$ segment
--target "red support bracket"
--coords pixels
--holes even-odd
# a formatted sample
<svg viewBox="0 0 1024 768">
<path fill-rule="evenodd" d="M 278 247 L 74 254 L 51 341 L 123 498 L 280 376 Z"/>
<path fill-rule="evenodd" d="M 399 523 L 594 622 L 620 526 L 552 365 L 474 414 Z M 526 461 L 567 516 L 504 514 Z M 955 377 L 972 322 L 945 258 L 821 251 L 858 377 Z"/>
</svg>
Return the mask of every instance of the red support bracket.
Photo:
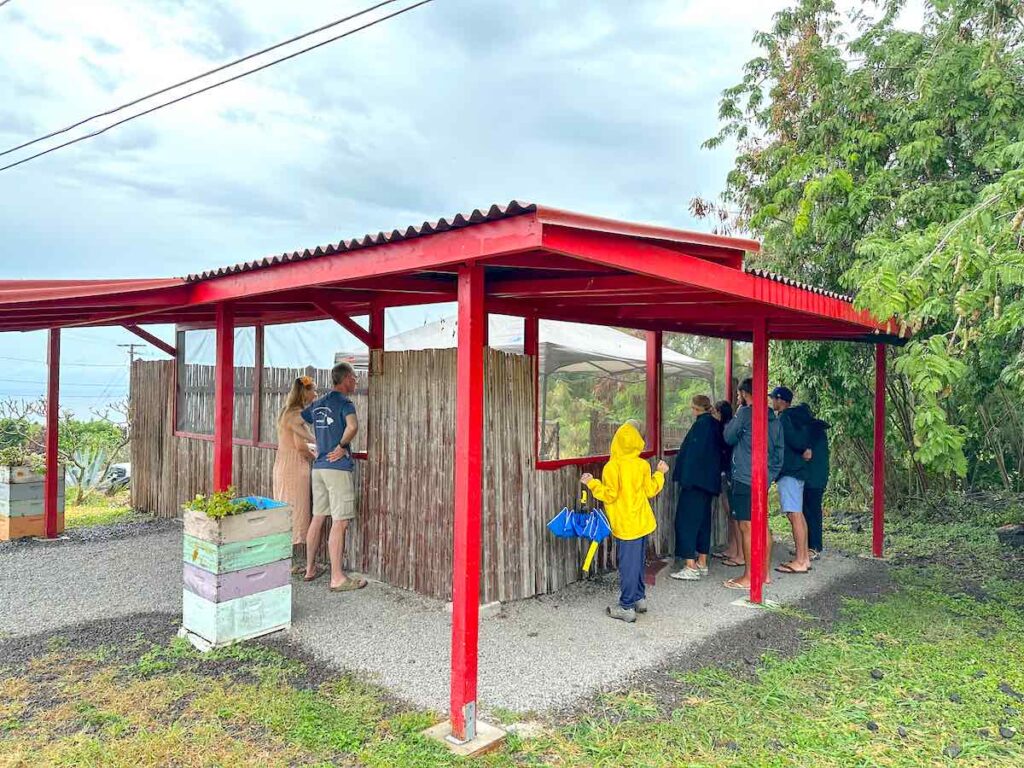
<svg viewBox="0 0 1024 768">
<path fill-rule="evenodd" d="M 226 490 L 232 483 L 233 412 L 234 408 L 234 320 L 232 307 L 226 303 L 216 304 L 216 350 L 213 478 L 214 491 Z"/>
<path fill-rule="evenodd" d="M 338 311 L 331 303 L 321 300 L 314 300 L 313 304 L 319 309 L 333 319 L 347 331 L 354 336 L 363 344 L 370 348 L 379 348 L 374 346 L 374 340 L 372 334 L 342 312 Z"/>
<path fill-rule="evenodd" d="M 768 337 L 766 320 L 760 318 L 755 321 L 753 331 L 753 412 L 751 480 L 751 560 L 749 601 L 759 605 L 763 600 L 763 586 L 765 574 L 765 559 L 767 555 L 768 532 L 768 414 L 767 410 L 768 376 Z"/>
<path fill-rule="evenodd" d="M 132 324 L 124 324 L 122 327 L 172 357 L 176 357 L 177 352 L 176 347 L 164 341 L 156 336 L 136 325 Z"/>
<path fill-rule="evenodd" d="M 524 317 L 524 330 L 523 353 L 528 356 L 537 357 L 539 350 L 539 319 L 535 316 Z"/>
<path fill-rule="evenodd" d="M 875 558 L 883 557 L 884 541 L 885 478 L 886 391 L 887 369 L 886 365 L 887 351 L 884 344 L 877 344 L 876 348 L 875 363 L 874 437 L 873 456 L 873 508 L 872 551 Z"/>
<path fill-rule="evenodd" d="M 648 331 L 646 335 L 646 441 L 647 449 L 654 452 L 656 456 L 660 456 L 663 450 L 661 438 L 662 388 L 662 353 L 663 335 L 661 331 Z"/>
<path fill-rule="evenodd" d="M 58 517 L 58 490 L 60 467 L 58 452 L 59 422 L 59 377 L 60 355 L 60 328 L 51 328 L 49 332 L 47 361 L 48 367 L 48 378 L 46 408 L 45 445 L 45 463 L 46 471 L 44 483 L 44 537 L 51 539 L 57 537 Z"/>
<path fill-rule="evenodd" d="M 455 463 L 452 624 L 450 709 L 451 734 L 453 739 L 465 743 L 476 736 L 476 717 L 481 539 L 484 379 L 484 357 L 486 312 L 483 267 L 473 264 L 460 267 L 458 274 L 458 324 L 456 414 Z"/>
</svg>

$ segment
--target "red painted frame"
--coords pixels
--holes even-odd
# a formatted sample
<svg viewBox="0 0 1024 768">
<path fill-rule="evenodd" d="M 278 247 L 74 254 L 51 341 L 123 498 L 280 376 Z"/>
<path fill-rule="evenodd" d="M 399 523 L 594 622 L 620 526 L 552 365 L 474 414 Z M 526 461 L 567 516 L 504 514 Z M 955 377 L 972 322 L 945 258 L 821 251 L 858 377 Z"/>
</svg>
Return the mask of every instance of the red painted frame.
<svg viewBox="0 0 1024 768">
<path fill-rule="evenodd" d="M 225 302 L 217 305 L 216 330 L 215 401 L 213 448 L 213 491 L 224 491 L 232 485 L 234 382 L 234 325 L 231 305 Z"/>
<path fill-rule="evenodd" d="M 768 540 L 768 487 L 769 479 L 767 474 L 768 432 L 767 394 L 768 390 L 768 336 L 767 323 L 762 318 L 754 325 L 753 342 L 753 386 L 751 493 L 751 560 L 749 601 L 759 605 L 763 600 L 764 569 Z"/>
<path fill-rule="evenodd" d="M 483 269 L 477 264 L 460 267 L 458 275 L 458 325 L 456 405 L 456 423 L 460 425 L 455 437 L 453 567 L 450 720 L 452 737 L 461 743 L 473 740 L 476 732 L 476 716 L 481 542 L 485 326 L 487 319 L 485 304 Z"/>
<path fill-rule="evenodd" d="M 887 353 L 885 345 L 877 344 L 875 350 L 874 435 L 873 456 L 873 505 L 872 550 L 874 558 L 882 558 L 884 549 L 885 476 L 886 389 L 887 369 Z"/>
<path fill-rule="evenodd" d="M 51 539 L 57 537 L 58 509 L 58 485 L 60 469 L 58 451 L 59 423 L 59 378 L 60 356 L 60 329 L 50 329 L 48 336 L 47 366 L 48 370 L 45 439 L 45 458 L 46 474 L 44 480 L 44 537 Z"/>
</svg>

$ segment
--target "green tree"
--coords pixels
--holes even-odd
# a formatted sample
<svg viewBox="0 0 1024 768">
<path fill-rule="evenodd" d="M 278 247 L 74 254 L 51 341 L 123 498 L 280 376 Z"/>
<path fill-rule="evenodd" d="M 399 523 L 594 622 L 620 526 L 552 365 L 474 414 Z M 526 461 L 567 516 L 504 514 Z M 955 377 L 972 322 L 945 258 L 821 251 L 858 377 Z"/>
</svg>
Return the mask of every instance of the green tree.
<svg viewBox="0 0 1024 768">
<path fill-rule="evenodd" d="M 926 1 L 923 28 L 909 32 L 894 25 L 903 2 L 887 2 L 855 17 L 856 34 L 848 40 L 831 0 L 802 0 L 775 16 L 772 29 L 755 37 L 761 53 L 745 65 L 742 82 L 724 92 L 720 107 L 723 129 L 707 145 L 736 140 L 740 151 L 720 207 L 695 200 L 695 212 L 706 216 L 730 213 L 730 224 L 754 231 L 766 244 L 760 262 L 815 284 L 842 285 L 857 293 L 857 304 L 914 332 L 914 340 L 892 357 L 890 443 L 903 449 L 889 459 L 903 464 L 903 488 L 920 491 L 948 477 L 1020 487 L 1024 470 L 1024 431 L 1015 406 L 1024 390 L 1024 259 L 1021 232 L 1024 201 L 1024 4 L 1006 0 Z M 850 487 L 864 471 L 870 445 L 870 347 L 857 345 L 773 344 L 772 377 L 793 382 L 839 428 Z"/>
</svg>

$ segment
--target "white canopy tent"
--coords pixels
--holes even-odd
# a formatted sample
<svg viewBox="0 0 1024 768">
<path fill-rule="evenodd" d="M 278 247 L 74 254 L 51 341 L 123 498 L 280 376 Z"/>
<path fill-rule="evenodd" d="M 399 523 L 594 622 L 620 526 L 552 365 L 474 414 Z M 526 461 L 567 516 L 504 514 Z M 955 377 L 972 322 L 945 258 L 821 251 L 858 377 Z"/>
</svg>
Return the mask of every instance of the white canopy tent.
<svg viewBox="0 0 1024 768">
<path fill-rule="evenodd" d="M 544 320 L 541 324 L 539 344 L 540 372 L 542 376 L 558 373 L 589 373 L 613 377 L 632 372 L 644 371 L 646 366 L 646 344 L 644 340 L 610 327 Z M 385 351 L 455 348 L 457 339 L 457 318 L 450 317 L 389 337 L 385 341 Z M 522 354 L 524 341 L 524 325 L 521 318 L 499 315 L 490 315 L 488 346 L 502 351 Z M 711 362 L 695 359 L 664 347 L 662 353 L 664 375 L 679 375 L 712 381 L 714 374 Z M 354 352 L 338 352 L 335 361 L 347 361 L 358 367 L 365 367 L 369 361 L 366 351 Z"/>
</svg>

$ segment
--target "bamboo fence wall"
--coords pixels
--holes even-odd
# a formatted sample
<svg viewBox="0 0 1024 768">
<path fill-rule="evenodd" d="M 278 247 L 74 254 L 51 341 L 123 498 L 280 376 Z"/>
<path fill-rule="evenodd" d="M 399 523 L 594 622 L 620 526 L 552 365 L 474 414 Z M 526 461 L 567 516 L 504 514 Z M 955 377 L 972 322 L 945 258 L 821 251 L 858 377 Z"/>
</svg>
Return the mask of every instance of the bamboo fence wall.
<svg viewBox="0 0 1024 768">
<path fill-rule="evenodd" d="M 369 459 L 357 462 L 358 518 L 350 529 L 346 552 L 348 566 L 390 584 L 441 599 L 451 599 L 456 349 L 373 353 L 365 429 L 369 444 Z M 600 463 L 543 471 L 535 469 L 533 359 L 487 349 L 485 361 L 485 442 L 481 585 L 483 601 L 519 599 L 555 591 L 579 579 L 585 544 L 553 538 L 544 526 L 557 511 L 577 497 L 581 472 L 600 473 Z M 133 428 L 133 506 L 165 517 L 178 515 L 181 504 L 198 493 L 208 493 L 212 471 L 212 441 L 173 435 L 174 362 L 170 361 L 137 361 L 132 368 L 131 393 Z M 275 449 L 235 445 L 233 483 L 242 492 L 270 496 Z M 649 543 L 651 555 L 669 554 L 674 541 L 675 487 L 670 482 L 654 503 L 659 528 Z M 596 567 L 613 567 L 611 547 L 602 546 Z"/>
</svg>

